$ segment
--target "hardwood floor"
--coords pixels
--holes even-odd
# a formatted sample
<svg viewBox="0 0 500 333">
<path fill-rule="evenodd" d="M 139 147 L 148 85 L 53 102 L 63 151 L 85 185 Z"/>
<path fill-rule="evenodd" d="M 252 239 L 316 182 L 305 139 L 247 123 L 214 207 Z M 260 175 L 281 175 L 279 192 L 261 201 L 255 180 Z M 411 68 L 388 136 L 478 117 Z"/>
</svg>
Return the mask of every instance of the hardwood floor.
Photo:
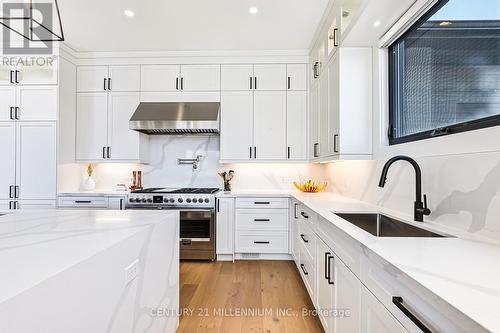
<svg viewBox="0 0 500 333">
<path fill-rule="evenodd" d="M 324 332 L 318 318 L 314 316 L 303 315 L 303 309 L 313 310 L 313 306 L 293 261 L 237 261 L 236 263 L 226 262 L 205 263 L 201 262 L 181 262 L 180 273 L 180 308 L 184 313 L 181 317 L 178 332 L 188 333 L 201 332 L 226 332 L 230 333 L 245 332 L 295 332 L 299 333 L 314 332 Z"/>
</svg>

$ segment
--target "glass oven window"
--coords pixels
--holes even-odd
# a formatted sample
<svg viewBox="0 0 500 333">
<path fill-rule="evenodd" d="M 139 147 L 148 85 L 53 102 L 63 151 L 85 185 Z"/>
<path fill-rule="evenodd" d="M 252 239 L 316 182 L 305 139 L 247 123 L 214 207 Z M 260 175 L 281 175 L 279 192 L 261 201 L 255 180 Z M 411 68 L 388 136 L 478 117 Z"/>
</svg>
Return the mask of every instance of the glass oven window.
<svg viewBox="0 0 500 333">
<path fill-rule="evenodd" d="M 188 211 L 180 211 L 180 238 L 194 239 L 197 238 L 203 238 L 210 239 L 210 230 L 211 214 L 210 212 Z"/>
</svg>

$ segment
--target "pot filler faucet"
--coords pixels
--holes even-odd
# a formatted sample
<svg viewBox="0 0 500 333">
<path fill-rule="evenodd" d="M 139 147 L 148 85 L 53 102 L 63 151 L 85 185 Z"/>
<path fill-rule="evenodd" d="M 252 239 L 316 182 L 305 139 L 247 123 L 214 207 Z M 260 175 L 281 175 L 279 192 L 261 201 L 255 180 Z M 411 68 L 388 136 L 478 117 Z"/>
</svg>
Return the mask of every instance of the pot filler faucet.
<svg viewBox="0 0 500 333">
<path fill-rule="evenodd" d="M 402 160 L 402 161 L 406 161 L 412 165 L 415 169 L 416 181 L 416 199 L 414 205 L 414 220 L 418 222 L 423 222 L 424 215 L 431 215 L 431 210 L 427 206 L 427 198 L 424 194 L 424 202 L 422 202 L 422 189 L 421 170 L 417 162 L 413 159 L 407 156 L 395 156 L 386 162 L 384 166 L 378 186 L 382 188 L 384 187 L 387 179 L 387 174 L 389 169 L 394 162 Z"/>
</svg>

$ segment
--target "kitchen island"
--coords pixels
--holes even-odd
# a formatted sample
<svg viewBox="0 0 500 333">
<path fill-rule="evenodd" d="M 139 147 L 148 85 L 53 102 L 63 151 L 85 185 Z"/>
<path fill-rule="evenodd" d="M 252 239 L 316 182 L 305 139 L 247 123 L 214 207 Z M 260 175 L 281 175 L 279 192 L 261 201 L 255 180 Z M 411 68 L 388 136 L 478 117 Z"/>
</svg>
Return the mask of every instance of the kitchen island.
<svg viewBox="0 0 500 333">
<path fill-rule="evenodd" d="M 24 211 L 0 217 L 0 332 L 20 333 L 37 332 L 63 333 L 138 332 L 175 332 L 178 324 L 179 284 L 179 216 L 178 211 L 84 211 L 47 210 L 43 211 Z"/>
</svg>

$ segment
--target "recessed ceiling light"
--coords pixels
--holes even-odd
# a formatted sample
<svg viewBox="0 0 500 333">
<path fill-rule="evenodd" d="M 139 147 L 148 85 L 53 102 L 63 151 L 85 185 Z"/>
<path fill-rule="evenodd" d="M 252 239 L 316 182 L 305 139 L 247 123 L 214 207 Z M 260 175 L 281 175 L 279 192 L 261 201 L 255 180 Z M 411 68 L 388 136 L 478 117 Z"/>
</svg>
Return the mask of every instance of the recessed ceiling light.
<svg viewBox="0 0 500 333">
<path fill-rule="evenodd" d="M 375 27 L 379 27 L 381 25 L 381 21 L 378 20 L 374 22 L 373 25 Z"/>
<path fill-rule="evenodd" d="M 135 15 L 135 14 L 132 10 L 126 9 L 128 10 L 124 10 L 124 15 L 128 17 L 134 17 Z"/>
<path fill-rule="evenodd" d="M 258 9 L 257 7 L 250 7 L 249 9 L 249 13 L 252 14 L 257 14 L 259 10 Z"/>
</svg>

